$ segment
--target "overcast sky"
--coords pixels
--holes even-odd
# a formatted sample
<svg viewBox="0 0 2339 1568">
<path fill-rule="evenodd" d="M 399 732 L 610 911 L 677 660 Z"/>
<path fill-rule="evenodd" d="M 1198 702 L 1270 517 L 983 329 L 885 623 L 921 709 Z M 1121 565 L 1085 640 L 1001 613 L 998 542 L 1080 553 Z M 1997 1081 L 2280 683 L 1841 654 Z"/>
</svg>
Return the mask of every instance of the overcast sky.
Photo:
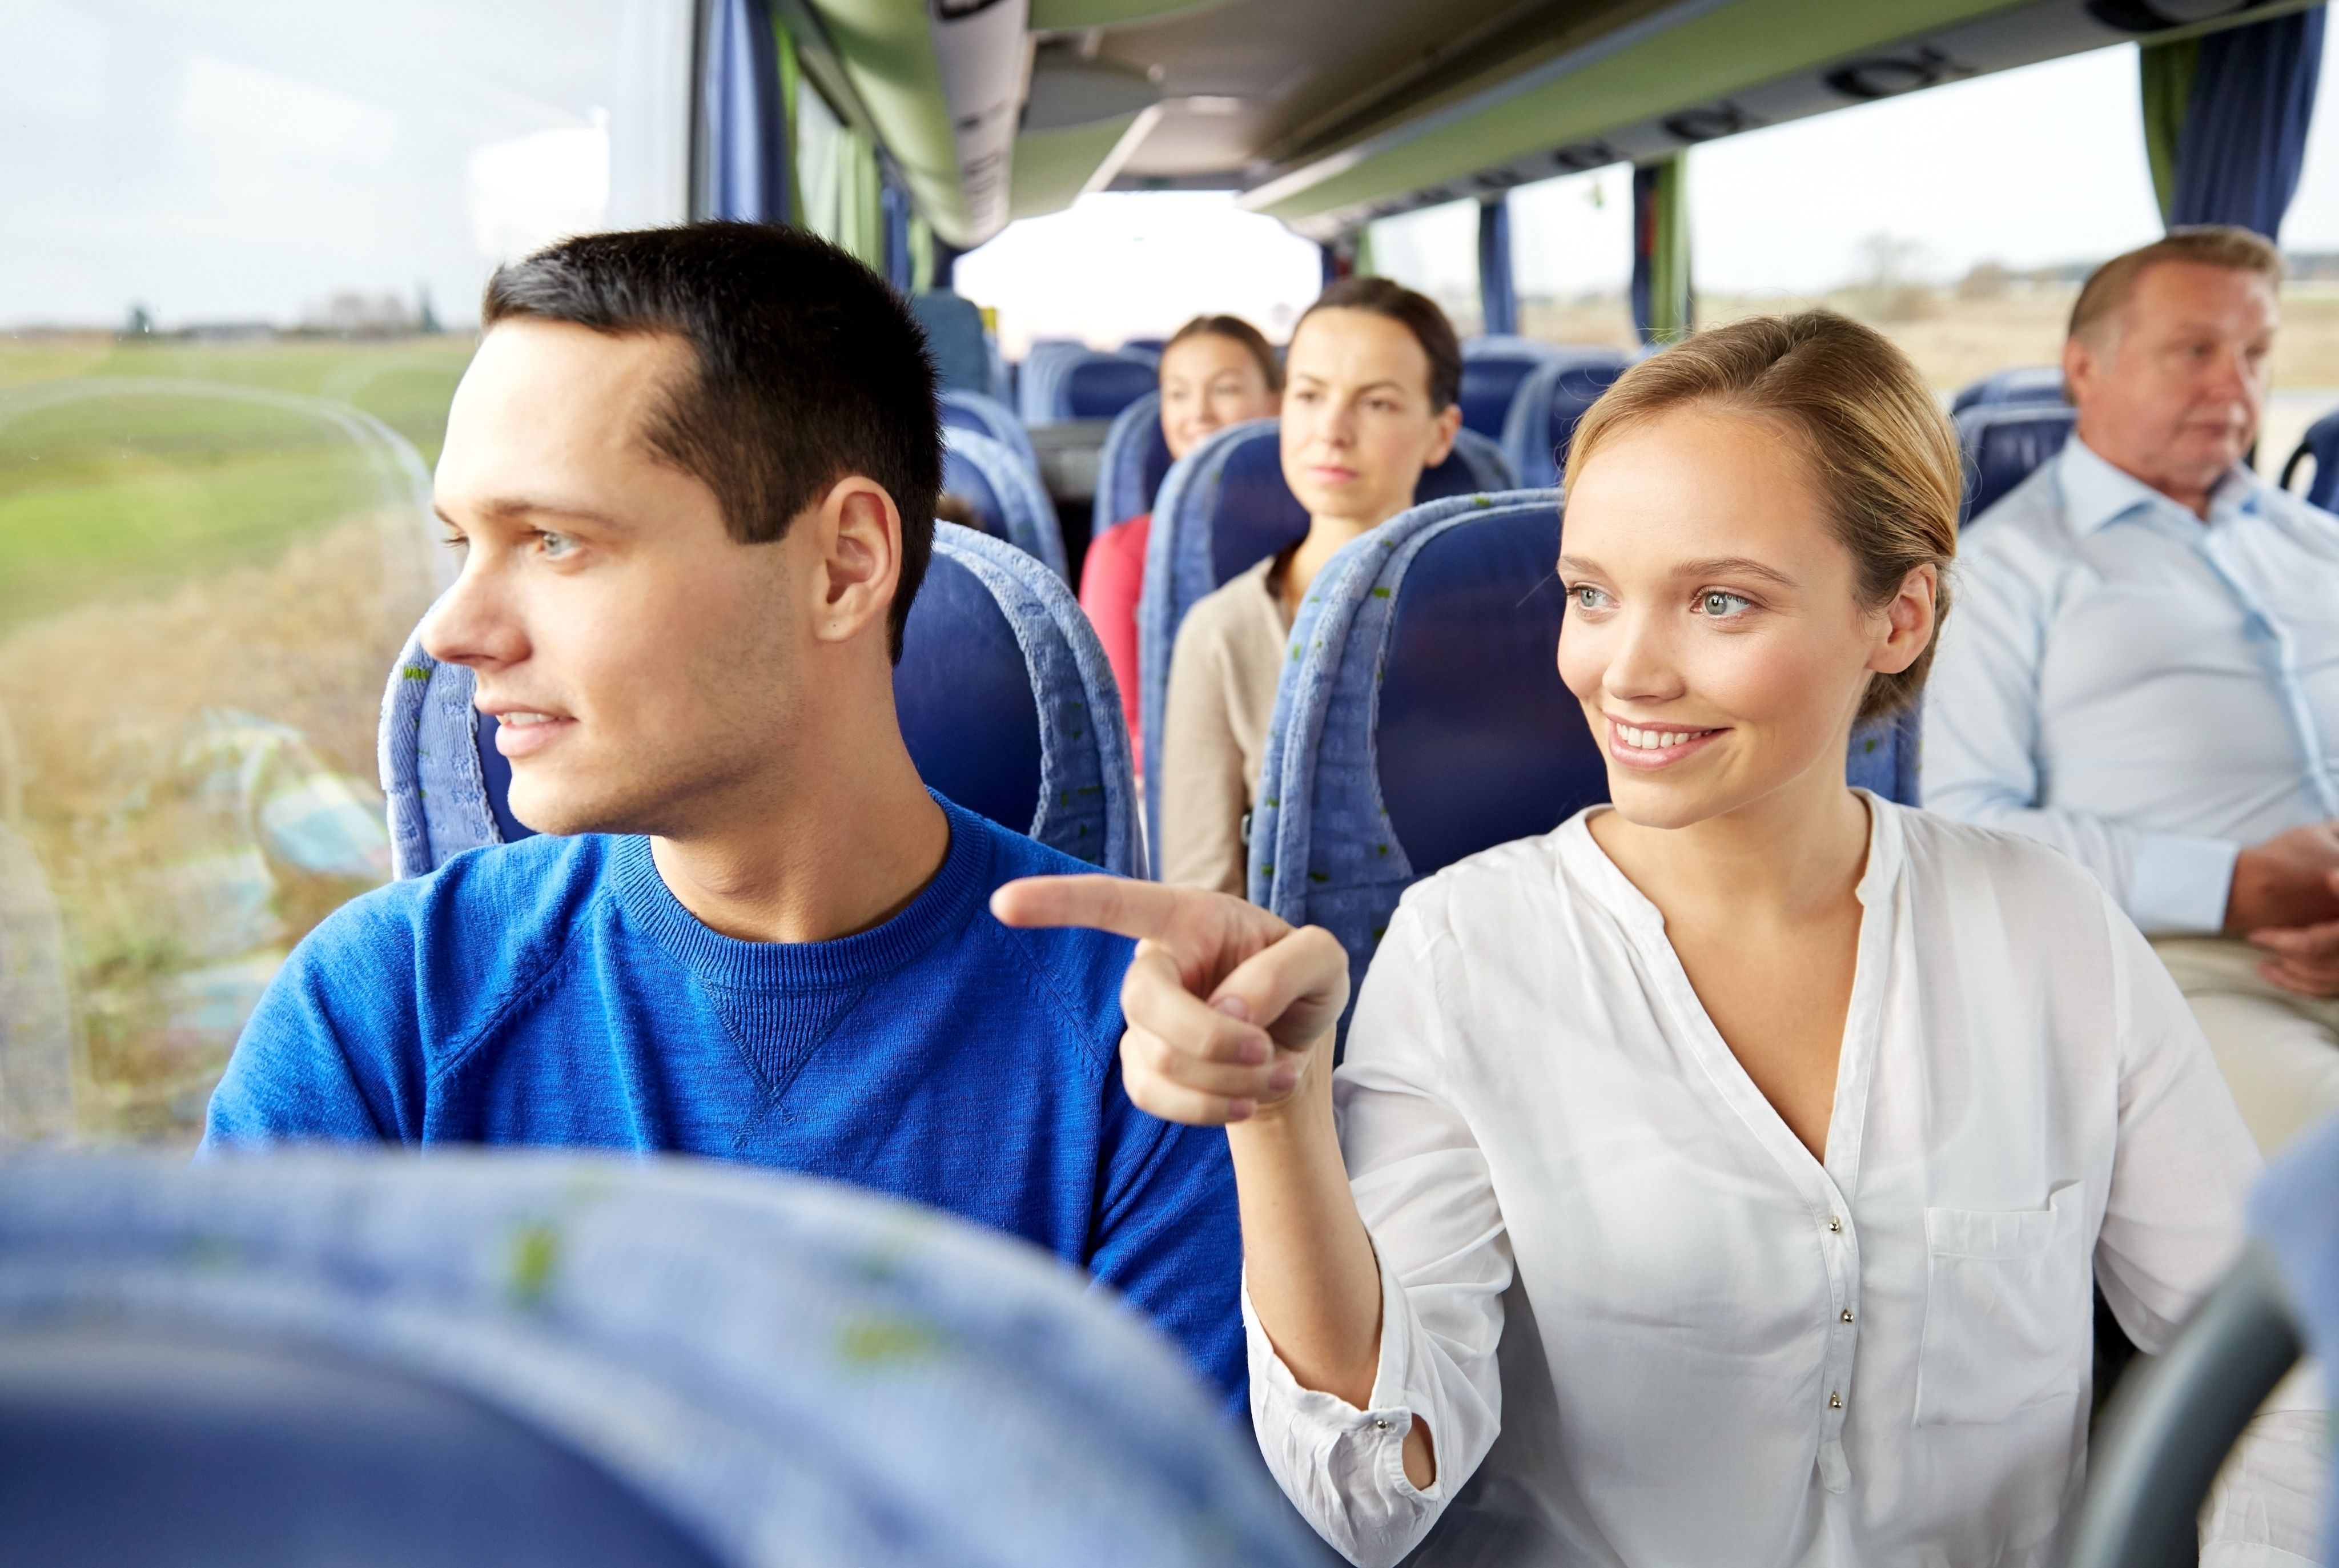
<svg viewBox="0 0 2339 1568">
<path fill-rule="evenodd" d="M 685 0 L 416 0 L 356 9 L 291 0 L 0 0 L 0 322 L 119 323 L 137 301 L 166 326 L 208 319 L 298 320 L 342 291 L 430 296 L 450 323 L 469 320 L 493 262 L 575 228 L 664 220 L 681 211 L 691 5 Z M 2101 258 L 2158 232 L 2141 146 L 2135 49 L 2125 45 L 1700 145 L 1690 156 L 1693 251 L 1698 285 L 1707 291 L 1818 292 L 1855 274 L 1865 242 L 1882 232 L 1914 245 L 1919 270 L 1947 281 L 1982 259 L 2025 266 Z M 1098 340 L 1165 331 L 1206 309 L 1242 312 L 1279 338 L 1320 282 L 1316 248 L 1220 194 L 1087 197 L 1068 212 L 1016 225 L 961 263 L 962 290 L 998 311 L 1011 353 L 1037 334 Z M 1519 283 L 1530 294 L 1620 289 L 1629 269 L 1629 198 L 1624 171 L 1616 168 L 1522 189 L 1512 196 Z M 1376 226 L 1375 258 L 1384 271 L 1450 293 L 1475 291 L 1475 209 L 1466 202 Z M 2326 94 L 2283 241 L 2293 250 L 2339 250 L 2339 74 L 2326 55 Z"/>
</svg>

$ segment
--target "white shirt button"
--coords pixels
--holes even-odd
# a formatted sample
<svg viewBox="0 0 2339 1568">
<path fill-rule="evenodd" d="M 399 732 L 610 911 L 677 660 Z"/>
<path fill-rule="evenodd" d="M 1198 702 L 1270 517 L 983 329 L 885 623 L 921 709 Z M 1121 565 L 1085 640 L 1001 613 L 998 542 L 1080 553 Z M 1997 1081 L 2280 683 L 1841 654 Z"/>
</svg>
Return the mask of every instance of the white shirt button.
<svg viewBox="0 0 2339 1568">
<path fill-rule="evenodd" d="M 1387 1432 L 1390 1426 L 1390 1423 L 1386 1417 L 1375 1417 L 1373 1423 L 1374 1428 L 1377 1431 Z"/>
<path fill-rule="evenodd" d="M 1841 1217 L 1835 1216 L 1831 1216 L 1828 1222 L 1828 1228 L 1832 1233 L 1841 1233 L 1843 1228 Z"/>
<path fill-rule="evenodd" d="M 1851 1309 L 1844 1308 L 1841 1315 L 1841 1321 L 1845 1324 L 1851 1324 L 1854 1320 L 1854 1315 Z"/>
<path fill-rule="evenodd" d="M 1830 1409 L 1842 1409 L 1842 1401 L 1839 1392 L 1831 1392 L 1829 1402 Z"/>
</svg>

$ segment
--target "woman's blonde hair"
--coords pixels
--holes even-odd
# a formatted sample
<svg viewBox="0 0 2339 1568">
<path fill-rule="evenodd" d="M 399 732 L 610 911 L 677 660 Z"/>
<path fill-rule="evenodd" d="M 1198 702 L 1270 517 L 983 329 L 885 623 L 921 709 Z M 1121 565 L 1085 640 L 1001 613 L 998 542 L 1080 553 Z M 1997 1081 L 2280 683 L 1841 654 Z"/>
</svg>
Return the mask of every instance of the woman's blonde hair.
<svg viewBox="0 0 2339 1568">
<path fill-rule="evenodd" d="M 1569 489 L 1606 439 L 1673 409 L 1698 404 L 1772 420 L 1792 434 L 1810 463 L 1816 488 L 1829 505 L 1836 535 L 1853 556 L 1862 600 L 1872 608 L 1890 603 L 1911 570 L 1929 563 L 1939 568 L 1933 640 L 1905 671 L 1872 676 L 1858 713 L 1863 722 L 1910 706 L 1922 688 L 1949 600 L 1949 568 L 1954 557 L 1963 484 L 1960 446 L 1937 399 L 1906 356 L 1880 334 L 1845 317 L 1824 311 L 1744 320 L 1702 331 L 1632 368 L 1584 415 L 1570 447 L 1564 486 Z"/>
</svg>

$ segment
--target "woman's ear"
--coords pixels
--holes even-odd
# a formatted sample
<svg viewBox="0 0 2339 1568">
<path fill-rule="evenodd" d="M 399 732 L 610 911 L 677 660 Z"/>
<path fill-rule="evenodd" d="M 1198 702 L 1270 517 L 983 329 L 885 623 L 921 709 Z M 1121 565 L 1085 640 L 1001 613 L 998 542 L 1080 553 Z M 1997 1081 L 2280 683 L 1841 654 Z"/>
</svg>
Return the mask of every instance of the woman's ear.
<svg viewBox="0 0 2339 1568">
<path fill-rule="evenodd" d="M 1884 632 L 1870 656 L 1869 668 L 1889 676 L 1909 669 L 1930 645 L 1936 625 L 1939 574 L 1938 567 L 1929 563 L 1911 569 L 1883 610 Z"/>
<path fill-rule="evenodd" d="M 1434 468 L 1446 460 L 1452 451 L 1463 418 L 1458 402 L 1449 405 L 1436 416 L 1433 421 L 1435 433 L 1424 462 L 1425 468 Z"/>
</svg>

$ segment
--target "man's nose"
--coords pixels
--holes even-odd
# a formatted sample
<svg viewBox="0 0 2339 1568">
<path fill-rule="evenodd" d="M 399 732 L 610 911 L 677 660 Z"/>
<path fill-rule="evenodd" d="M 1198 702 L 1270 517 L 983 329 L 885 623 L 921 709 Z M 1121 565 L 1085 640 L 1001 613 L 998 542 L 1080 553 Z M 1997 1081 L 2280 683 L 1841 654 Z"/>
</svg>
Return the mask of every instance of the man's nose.
<svg viewBox="0 0 2339 1568">
<path fill-rule="evenodd" d="M 527 640 L 510 596 L 508 576 L 498 568 L 490 552 L 473 545 L 455 585 L 445 593 L 427 616 L 419 636 L 424 649 L 437 661 L 483 669 L 517 663 L 527 655 Z"/>
</svg>

